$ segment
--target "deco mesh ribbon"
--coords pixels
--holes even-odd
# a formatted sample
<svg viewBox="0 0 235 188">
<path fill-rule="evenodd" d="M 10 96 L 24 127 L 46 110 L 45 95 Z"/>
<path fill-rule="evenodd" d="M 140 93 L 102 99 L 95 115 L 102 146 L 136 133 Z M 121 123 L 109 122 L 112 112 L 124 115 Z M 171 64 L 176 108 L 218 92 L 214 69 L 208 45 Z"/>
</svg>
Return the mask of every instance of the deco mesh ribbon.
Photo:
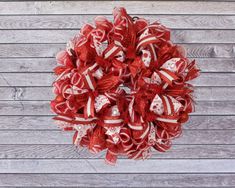
<svg viewBox="0 0 235 188">
<path fill-rule="evenodd" d="M 194 102 L 192 97 L 193 86 L 187 82 L 199 76 L 199 70 L 194 61 L 187 60 L 185 51 L 182 47 L 172 44 L 170 40 L 170 31 L 158 22 L 150 23 L 146 19 L 135 17 L 130 17 L 124 8 L 115 8 L 113 11 L 114 21 L 110 22 L 103 16 L 96 17 L 94 26 L 86 23 L 78 35 L 68 42 L 66 50 L 59 52 L 56 57 L 59 65 L 54 70 L 57 77 L 53 84 L 54 92 L 57 96 L 51 103 L 51 109 L 57 114 L 54 118 L 62 129 L 68 131 L 75 131 L 73 142 L 76 146 L 87 147 L 91 152 L 96 153 L 106 149 L 106 161 L 110 164 L 115 164 L 117 159 L 118 155 L 125 155 L 129 158 L 136 159 L 144 159 L 150 157 L 152 148 L 161 152 L 167 151 L 171 147 L 172 139 L 180 136 L 182 129 L 180 125 L 188 120 L 188 114 L 194 110 Z"/>
</svg>

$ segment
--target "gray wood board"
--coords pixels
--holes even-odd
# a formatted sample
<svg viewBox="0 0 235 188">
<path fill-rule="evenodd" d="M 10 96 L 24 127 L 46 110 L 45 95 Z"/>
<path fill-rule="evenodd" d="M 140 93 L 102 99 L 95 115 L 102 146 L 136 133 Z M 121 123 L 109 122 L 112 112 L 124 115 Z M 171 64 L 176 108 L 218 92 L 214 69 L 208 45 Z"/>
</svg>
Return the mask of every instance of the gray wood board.
<svg viewBox="0 0 235 188">
<path fill-rule="evenodd" d="M 72 144 L 72 137 L 74 133 L 73 131 L 66 131 L 68 132 L 57 130 L 58 131 L 50 130 L 18 130 L 20 131 L 14 130 L 8 130 L 4 131 L 0 131 L 0 144 L 56 144 Z M 200 144 L 198 145 L 205 144 L 230 144 L 235 145 L 235 130 L 184 130 L 181 137 L 177 138 L 173 140 L 173 144 Z M 53 124 L 49 126 L 54 126 Z"/>
<path fill-rule="evenodd" d="M 27 44 L 31 43 L 35 44 L 36 43 L 65 43 L 71 39 L 76 35 L 79 34 L 79 30 L 0 30 L 0 43 L 6 44 L 9 43 L 27 43 Z M 235 37 L 234 39 L 235 31 L 233 30 L 198 30 L 192 29 L 194 30 L 173 30 L 171 33 L 171 39 L 173 43 L 202 43 L 200 44 L 209 43 L 235 43 Z"/>
<path fill-rule="evenodd" d="M 1 118 L 0 125 L 0 130 L 54 130 L 58 130 L 58 128 L 55 123 L 53 119 L 52 120 L 53 115 L 46 116 L 38 115 L 23 116 L 19 115 L 8 116 L 3 114 L 0 118 Z M 183 125 L 184 130 L 185 129 L 198 130 L 202 130 L 206 129 L 211 130 L 234 130 L 235 128 L 234 123 L 235 125 L 235 116 L 227 116 L 229 115 L 224 116 L 219 115 L 217 116 L 213 114 L 213 115 L 209 116 L 201 115 L 197 115 L 191 114 L 190 117 L 189 121 Z"/>
<path fill-rule="evenodd" d="M 41 86 L 22 86 L 24 87 L 16 86 L 12 86 L 6 87 L 8 86 L 2 86 L 4 87 L 0 87 L 0 101 L 3 100 L 18 100 L 22 101 L 27 100 L 50 100 L 54 99 L 55 95 L 54 93 L 53 95 L 53 88 L 49 86 L 45 87 Z M 201 87 L 200 86 L 194 88 L 194 96 L 196 101 L 204 100 L 207 101 L 211 101 L 216 100 L 218 101 L 235 100 L 235 94 L 234 96 L 235 91 L 235 87 L 209 87 L 205 86 Z"/>
<path fill-rule="evenodd" d="M 49 43 L 45 44 L 0 44 L 0 58 L 13 58 L 38 57 L 44 57 L 42 58 L 49 57 L 55 57 L 56 53 L 60 51 L 60 50 L 64 50 L 66 46 L 66 44 L 56 44 Z M 235 44 L 224 44 L 220 43 L 222 44 L 179 44 L 182 45 L 187 51 L 187 56 L 190 58 L 233 58 L 234 60 L 235 54 Z"/>
<path fill-rule="evenodd" d="M 86 148 L 77 148 L 71 144 L 70 145 L 66 144 L 65 145 L 53 144 L 46 144 L 48 145 L 40 144 L 36 144 L 38 145 L 32 144 L 29 145 L 25 144 L 21 145 L 17 144 L 12 144 L 8 145 L 0 145 L 0 159 L 71 159 L 94 158 L 104 158 L 106 151 L 103 151 L 97 154 L 93 154 L 89 152 Z M 171 149 L 165 152 L 160 152 L 153 150 L 151 158 L 154 159 L 213 159 L 219 159 L 223 158 L 230 159 L 235 159 L 235 146 L 233 145 L 188 145 L 190 144 L 180 145 L 174 144 Z M 120 158 L 127 158 L 124 156 L 120 156 Z"/>
<path fill-rule="evenodd" d="M 235 94 L 235 38 L 235 2 L 229 1 L 91 1 L 0 1 L 0 131 L 0 187 L 141 187 L 231 187 L 235 187 Z M 114 6 L 124 6 L 131 15 L 146 18 L 152 22 L 157 20 L 171 29 L 173 42 L 185 47 L 188 52 L 188 57 L 197 61 L 202 73 L 198 80 L 191 82 L 195 85 L 196 111 L 190 115 L 190 120 L 183 127 L 182 137 L 173 140 L 172 149 L 164 153 L 153 152 L 152 159 L 144 161 L 133 161 L 121 156 L 116 166 L 108 166 L 104 162 L 105 151 L 93 156 L 86 148 L 75 148 L 72 144 L 73 132 L 63 132 L 57 127 L 52 119 L 54 115 L 50 110 L 49 101 L 54 98 L 51 85 L 55 77 L 52 73 L 52 69 L 56 66 L 55 56 L 57 52 L 65 48 L 65 43 L 77 33 L 85 22 L 93 23 L 93 19 L 98 15 L 104 15 L 112 20 L 112 10 Z"/>
<path fill-rule="evenodd" d="M 193 159 L 189 160 L 185 159 L 169 159 L 147 160 L 141 160 L 119 159 L 119 160 L 116 166 L 107 165 L 103 159 L 49 159 L 24 159 L 20 160 L 14 159 L 7 159 L 3 160 L 0 160 L 0 173 L 187 173 L 215 173 L 213 172 L 222 173 L 235 173 L 235 159 Z"/>
<path fill-rule="evenodd" d="M 55 57 L 50 57 L 52 58 L 1 58 L 0 61 L 1 65 L 0 70 L 0 72 L 52 72 L 53 68 L 57 67 L 57 63 Z M 235 72 L 235 58 L 190 58 L 191 60 L 195 59 L 197 64 L 203 73 L 204 72 Z"/>
<path fill-rule="evenodd" d="M 13 16 L 7 15 L 2 15 L 0 18 L 0 29 L 60 29 L 79 29 L 86 23 L 94 23 L 94 18 L 98 15 L 42 15 L 44 16 L 38 15 L 11 15 Z M 226 30 L 231 29 L 235 29 L 235 16 L 225 15 L 138 15 L 138 17 L 146 19 L 151 22 L 158 21 L 167 27 L 171 29 L 224 29 Z M 114 16 L 107 15 L 103 15 L 112 22 Z"/>
<path fill-rule="evenodd" d="M 168 174 L 157 174 L 149 173 L 147 174 L 129 173 L 122 174 L 112 173 L 101 174 L 97 173 L 91 174 L 0 174 L 0 186 L 27 187 L 38 187 L 39 185 L 45 187 L 87 187 L 88 185 L 91 187 L 128 187 L 160 187 L 165 188 L 188 187 L 192 187 L 196 188 L 200 187 L 232 187 L 235 183 L 235 174 L 223 174 L 219 173 L 213 174 L 194 174 L 182 173 L 176 174 L 172 173 Z"/>
<path fill-rule="evenodd" d="M 214 14 L 212 15 L 229 14 L 234 15 L 235 6 L 233 2 L 216 2 L 190 1 L 148 1 L 148 3 L 141 1 L 121 1 L 117 2 L 113 1 L 58 1 L 48 1 L 46 2 L 38 1 L 36 2 L 7 2 L 9 3 L 0 2 L 0 8 L 1 6 L 0 14 L 63 14 L 111 14 L 114 7 L 117 6 L 123 6 L 127 8 L 129 14 Z"/>
<path fill-rule="evenodd" d="M 0 101 L 0 115 L 51 115 L 53 114 L 50 108 L 50 102 L 48 101 Z M 196 106 L 195 104 L 196 111 L 191 114 L 198 115 L 235 115 L 235 111 L 234 104 L 235 106 L 235 101 L 197 101 Z"/>
<path fill-rule="evenodd" d="M 0 73 L 0 86 L 52 86 L 53 81 L 57 78 L 56 77 L 53 73 Z M 231 73 L 201 73 L 201 74 L 198 78 L 194 80 L 188 82 L 194 84 L 194 86 L 235 86 L 235 74 Z"/>
</svg>

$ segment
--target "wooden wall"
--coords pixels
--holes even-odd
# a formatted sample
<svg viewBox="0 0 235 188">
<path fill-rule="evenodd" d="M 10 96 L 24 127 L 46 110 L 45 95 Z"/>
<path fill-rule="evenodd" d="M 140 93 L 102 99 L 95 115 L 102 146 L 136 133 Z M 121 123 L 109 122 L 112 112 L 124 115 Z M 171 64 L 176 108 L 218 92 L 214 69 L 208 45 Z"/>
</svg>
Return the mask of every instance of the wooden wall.
<svg viewBox="0 0 235 188">
<path fill-rule="evenodd" d="M 79 186 L 118 187 L 229 187 L 235 186 L 235 31 L 235 2 L 229 1 L 123 1 L 116 2 L 106 1 L 29 1 L 25 2 L 11 1 L 0 2 L 0 187 L 14 186 L 31 187 L 43 186 L 48 187 L 75 187 Z M 172 29 L 172 41 L 181 44 L 188 50 L 188 57 L 196 59 L 202 71 L 200 78 L 195 81 L 197 102 L 196 112 L 192 114 L 190 120 L 184 127 L 183 136 L 175 141 L 171 151 L 164 153 L 155 152 L 152 159 L 144 161 L 132 161 L 122 158 L 115 167 L 108 166 L 103 162 L 104 153 L 94 156 L 90 154 L 84 149 L 76 150 L 72 145 L 71 133 L 61 132 L 51 120 L 52 114 L 49 107 L 49 102 L 53 97 L 51 90 L 51 84 L 54 78 L 52 71 L 56 64 L 54 57 L 57 52 L 65 47 L 65 42 L 74 35 L 84 23 L 91 22 L 95 15 L 100 14 L 110 16 L 114 6 L 125 6 L 130 14 L 142 16 L 154 20 L 158 20 Z"/>
</svg>

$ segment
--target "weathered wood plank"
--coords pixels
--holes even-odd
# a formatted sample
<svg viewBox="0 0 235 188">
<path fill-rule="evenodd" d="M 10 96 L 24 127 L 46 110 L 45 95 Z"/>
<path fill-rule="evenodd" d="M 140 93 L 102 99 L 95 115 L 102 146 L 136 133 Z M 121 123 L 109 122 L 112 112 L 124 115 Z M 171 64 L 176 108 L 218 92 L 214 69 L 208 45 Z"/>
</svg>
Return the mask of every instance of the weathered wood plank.
<svg viewBox="0 0 235 188">
<path fill-rule="evenodd" d="M 105 158 L 105 151 L 99 153 L 95 155 L 90 153 L 86 148 L 79 148 L 79 149 L 72 145 L 0 145 L 0 159 L 64 159 L 62 158 L 69 159 L 94 158 Z M 154 150 L 151 157 L 153 159 L 213 159 L 218 159 L 222 158 L 233 159 L 235 158 L 235 147 L 232 145 L 173 145 L 171 149 L 166 152 L 162 153 Z M 126 158 L 124 155 L 119 158 Z"/>
<path fill-rule="evenodd" d="M 52 87 L 0 87 L 0 100 L 52 100 L 54 97 L 54 95 L 52 91 Z"/>
<path fill-rule="evenodd" d="M 53 113 L 51 112 L 50 107 L 49 101 L 0 101 L 0 115 L 52 115 Z M 191 114 L 198 115 L 235 115 L 235 111 L 234 104 L 235 106 L 235 101 L 197 101 L 197 102 L 195 106 L 197 111 Z"/>
<path fill-rule="evenodd" d="M 55 74 L 54 76 L 53 73 L 1 73 L 0 76 L 0 86 L 25 86 L 51 86 L 55 78 Z"/>
<path fill-rule="evenodd" d="M 213 30 L 173 30 L 171 36 L 172 41 L 175 43 L 234 43 L 235 40 L 230 39 L 235 35 L 235 31 L 233 30 L 215 30 L 215 29 Z"/>
<path fill-rule="evenodd" d="M 184 46 L 187 51 L 188 57 L 196 58 L 197 57 L 212 57 L 216 58 L 221 57 L 235 57 L 235 45 L 231 44 L 185 44 L 181 45 Z"/>
<path fill-rule="evenodd" d="M 9 16 L 0 16 L 0 29 L 79 29 L 83 26 L 85 22 L 89 23 L 93 23 L 93 20 L 96 15 L 46 15 L 42 16 L 38 15 L 16 15 L 18 16 L 12 15 L 13 16 L 7 15 Z M 213 15 L 141 15 L 138 17 L 143 17 L 151 22 L 160 21 L 164 25 L 172 29 L 235 29 L 235 16 Z M 109 20 L 113 20 L 113 16 L 107 15 L 106 16 Z"/>
<path fill-rule="evenodd" d="M 72 144 L 72 140 L 73 132 L 66 132 L 58 130 L 58 131 L 47 130 L 41 131 L 21 130 L 23 131 L 8 130 L 10 131 L 0 131 L 0 144 Z M 190 144 L 188 145 L 195 144 L 235 144 L 235 130 L 184 130 L 181 137 L 174 140 L 173 139 L 173 144 Z M 55 126 L 53 125 L 47 125 L 50 126 Z"/>
<path fill-rule="evenodd" d="M 3 44 L 12 43 L 65 43 L 79 33 L 79 31 L 77 30 L 0 30 L 0 43 L 5 43 Z M 171 34 L 171 38 L 172 42 L 177 43 L 235 43 L 235 38 L 233 37 L 235 34 L 235 30 L 173 30 Z"/>
<path fill-rule="evenodd" d="M 194 84 L 196 86 L 234 86 L 235 80 L 232 79 L 235 78 L 235 74 L 231 73 L 201 73 L 201 75 L 197 78 L 194 80 L 190 81 L 190 83 Z M 216 83 L 215 81 L 216 79 Z M 228 83 L 225 83 L 226 82 Z"/>
<path fill-rule="evenodd" d="M 55 96 L 52 91 L 52 87 L 20 87 L 16 86 L 18 87 L 0 87 L 0 100 L 52 100 Z M 195 87 L 195 91 L 194 95 L 196 100 L 202 100 L 211 101 L 216 100 L 218 101 L 235 100 L 235 94 L 234 96 L 235 91 L 235 87 Z"/>
<path fill-rule="evenodd" d="M 235 72 L 235 42 L 234 38 L 235 20 L 235 2 L 195 2 L 163 1 L 157 2 L 151 1 L 147 3 L 139 1 L 131 2 L 122 1 L 118 2 L 87 1 L 30 2 L 0 2 L 0 32 L 0 72 L 4 72 L 0 77 L 0 100 L 13 100 L 11 101 L 0 101 L 0 161 L 0 187 L 13 186 L 31 187 L 36 186 L 63 186 L 68 187 L 87 186 L 87 182 L 92 186 L 108 186 L 157 187 L 210 187 L 231 187 L 235 185 L 235 152 L 235 134 L 234 130 L 235 116 L 234 108 L 235 104 L 234 90 L 235 76 L 230 72 Z M 138 162 L 121 159 L 116 167 L 105 166 L 103 160 L 95 158 L 104 158 L 104 153 L 93 156 L 83 149 L 77 151 L 71 144 L 73 134 L 61 132 L 54 124 L 48 102 L 53 96 L 50 85 L 54 78 L 51 73 L 56 63 L 54 57 L 57 52 L 65 47 L 64 43 L 87 21 L 91 21 L 95 14 L 110 14 L 114 5 L 124 5 L 130 13 L 139 15 L 153 20 L 158 19 L 164 24 L 173 29 L 172 38 L 174 42 L 180 43 L 187 48 L 189 57 L 196 57 L 203 72 L 221 72 L 220 74 L 212 73 L 204 73 L 194 84 L 203 87 L 197 87 L 195 94 L 199 101 L 196 107 L 196 113 L 192 114 L 190 122 L 186 124 L 182 137 L 174 141 L 174 145 L 170 151 L 165 153 L 153 153 L 153 160 Z M 4 174 L 6 173 L 80 173 L 76 174 Z M 47 100 L 45 101 L 12 101 L 14 100 Z M 12 44 L 14 43 L 35 43 L 33 44 Z M 159 173 L 157 174 L 137 174 L 139 173 Z M 124 174 L 107 174 L 109 173 L 126 173 Z M 234 173 L 232 174 L 217 174 L 219 173 Z M 91 158 L 85 160 L 80 158 Z M 83 173 L 93 173 L 88 175 Z"/>
<path fill-rule="evenodd" d="M 53 73 L 0 73 L 0 86 L 52 86 L 52 84 L 56 77 Z M 196 79 L 192 81 L 189 82 L 192 83 L 196 86 L 235 86 L 235 74 L 231 73 L 201 73 L 201 75 Z M 216 82 L 213 81 L 216 80 Z"/>
<path fill-rule="evenodd" d="M 235 183 L 235 174 L 182 174 L 184 173 L 176 174 L 149 174 L 130 174 L 132 173 L 124 174 L 99 174 L 94 174 L 0 174 L 0 186 L 13 186 L 32 187 L 37 186 L 54 187 L 86 187 L 89 181 L 89 186 L 94 187 L 126 187 L 127 185 L 131 187 L 159 187 L 163 188 L 188 187 L 220 187 L 218 188 L 227 187 L 232 187 Z"/>
<path fill-rule="evenodd" d="M 49 101 L 17 101 L 19 102 L 11 101 L 4 101 L 0 102 L 0 115 L 33 115 L 37 114 L 44 115 L 51 115 L 52 113 L 50 109 Z"/>
<path fill-rule="evenodd" d="M 54 68 L 58 65 L 57 64 L 55 57 L 53 58 L 4 58 L 0 59 L 1 64 L 0 71 L 1 72 L 52 72 L 53 68 Z M 232 67 L 231 66 L 233 63 L 231 59 L 230 62 L 224 60 L 225 63 L 224 64 L 225 67 L 229 66 L 228 69 Z M 207 61 L 209 60 L 205 60 L 205 64 L 207 64 Z"/>
<path fill-rule="evenodd" d="M 235 173 L 235 164 L 233 159 L 217 160 L 216 159 L 210 160 L 196 160 L 179 159 L 175 160 L 171 159 L 164 160 L 164 159 L 153 160 L 137 161 L 124 159 L 120 159 L 115 167 L 105 164 L 104 160 L 100 159 L 77 159 L 71 160 L 73 159 L 64 160 L 60 159 L 52 160 L 35 160 L 26 159 L 22 160 L 0 160 L 0 173 L 215 173 L 213 172 L 222 173 Z"/>
<path fill-rule="evenodd" d="M 235 49 L 234 44 L 181 44 L 186 48 L 188 56 L 188 57 L 195 58 L 199 58 L 208 57 L 213 58 L 224 57 L 228 58 L 231 57 L 235 57 Z M 57 45 L 56 44 L 47 44 L 49 45 L 41 44 L 32 44 L 34 45 L 28 44 L 19 44 L 19 46 L 16 44 L 10 45 L 9 46 L 12 51 L 11 47 L 17 47 L 16 52 L 13 53 L 12 57 L 22 57 L 20 56 L 27 57 L 55 57 L 55 54 L 60 50 L 65 48 L 63 43 L 59 45 L 58 43 L 57 48 L 52 48 Z M 25 49 L 24 46 L 22 50 L 18 49 L 22 46 L 21 45 L 26 46 L 26 47 Z M 42 50 L 39 52 L 34 52 L 38 50 Z M 27 49 L 28 46 L 31 50 Z M 9 50 L 10 49 L 6 48 L 5 50 Z M 0 52 L 0 58 L 1 56 L 1 50 Z M 5 45 L 7 46 L 7 44 L 3 44 Z M 9 57 L 8 55 L 5 57 Z M 27 53 L 26 55 L 24 54 Z"/>
<path fill-rule="evenodd" d="M 58 130 L 58 128 L 51 116 L 1 116 L 0 126 L 0 130 Z M 234 125 L 235 123 L 235 116 L 195 116 L 191 115 L 189 121 L 182 127 L 185 129 L 215 129 L 222 130 L 231 129 L 235 129 Z"/>
<path fill-rule="evenodd" d="M 234 125 L 235 123 L 235 116 L 192 116 L 192 114 L 189 120 L 183 127 L 185 129 L 219 129 L 223 130 L 230 129 L 235 129 Z"/>
<path fill-rule="evenodd" d="M 65 48 L 65 44 L 0 44 L 0 58 L 4 58 L 9 57 L 14 58 L 18 57 L 22 58 L 31 57 L 41 57 L 46 58 L 55 57 L 56 53 L 61 50 Z M 224 57 L 227 58 L 231 58 L 235 57 L 235 45 L 233 44 L 180 44 L 185 47 L 187 51 L 188 57 L 195 58 L 220 58 Z"/>
<path fill-rule="evenodd" d="M 230 59 L 222 58 L 195 58 L 196 61 L 201 70 L 201 71 L 212 72 L 235 72 L 235 58 Z"/>
<path fill-rule="evenodd" d="M 0 44 L 0 57 L 15 57 L 13 58 L 20 57 L 55 57 L 56 53 L 61 50 L 64 49 L 65 49 L 65 44 Z"/>
<path fill-rule="evenodd" d="M 195 87 L 195 92 L 194 97 L 195 95 L 196 100 L 217 100 L 219 101 L 224 100 L 222 101 L 229 100 L 235 100 L 235 95 L 234 97 L 235 89 L 234 87 Z"/>
<path fill-rule="evenodd" d="M 213 3 L 215 2 L 181 1 L 150 1 L 147 3 L 139 1 L 134 2 L 132 1 L 121 1 L 117 2 L 113 1 L 104 1 L 106 2 L 99 1 L 72 1 L 68 2 L 62 1 L 52 1 L 42 2 L 10 2 L 6 3 L 2 2 L 0 4 L 1 9 L 0 14 L 108 14 L 112 13 L 113 8 L 117 6 L 123 6 L 127 8 L 129 14 L 218 14 L 234 14 L 235 6 L 233 2 L 221 2 Z"/>
<path fill-rule="evenodd" d="M 4 58 L 0 59 L 1 64 L 0 71 L 1 72 L 52 72 L 53 68 L 55 68 L 57 64 L 54 56 L 51 58 L 18 58 L 20 59 L 14 58 Z M 196 61 L 202 72 L 235 72 L 235 59 L 233 58 L 194 58 Z"/>
<path fill-rule="evenodd" d="M 0 30 L 0 39 L 1 43 L 65 43 L 75 36 L 75 35 L 79 33 L 79 31 L 77 30 Z"/>
<path fill-rule="evenodd" d="M 1 130 L 15 129 L 19 130 L 23 129 L 30 130 L 38 130 L 42 129 L 44 130 L 46 129 L 51 130 L 55 129 L 58 130 L 58 128 L 51 116 L 1 116 L 0 127 Z M 234 120 L 235 122 L 235 117 Z"/>
</svg>

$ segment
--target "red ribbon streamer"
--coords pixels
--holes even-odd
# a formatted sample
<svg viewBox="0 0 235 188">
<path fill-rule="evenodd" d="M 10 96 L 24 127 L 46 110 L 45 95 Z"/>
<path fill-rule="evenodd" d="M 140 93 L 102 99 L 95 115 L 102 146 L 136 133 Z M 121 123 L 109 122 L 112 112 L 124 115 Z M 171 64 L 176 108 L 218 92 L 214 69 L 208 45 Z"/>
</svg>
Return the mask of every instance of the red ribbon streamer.
<svg viewBox="0 0 235 188">
<path fill-rule="evenodd" d="M 92 152 L 96 153 L 107 149 L 106 162 L 115 165 L 118 155 L 125 155 L 134 159 L 144 159 L 151 156 L 151 147 L 161 152 L 170 149 L 172 139 L 177 137 L 182 133 L 181 124 L 188 120 L 188 114 L 194 110 L 194 102 L 192 98 L 193 88 L 187 82 L 199 76 L 199 70 L 194 62 L 186 58 L 184 48 L 170 43 L 170 31 L 158 22 L 150 23 L 142 18 L 133 19 L 129 16 L 124 8 L 115 8 L 113 12 L 114 22 L 108 21 L 105 17 L 99 16 L 95 19 L 95 26 L 86 24 L 75 38 L 68 43 L 66 50 L 58 53 L 56 57 L 59 66 L 53 69 L 57 77 L 53 84 L 56 97 L 51 103 L 51 109 L 58 115 L 54 118 L 64 130 L 75 131 L 74 138 L 74 145 L 86 147 Z"/>
</svg>

